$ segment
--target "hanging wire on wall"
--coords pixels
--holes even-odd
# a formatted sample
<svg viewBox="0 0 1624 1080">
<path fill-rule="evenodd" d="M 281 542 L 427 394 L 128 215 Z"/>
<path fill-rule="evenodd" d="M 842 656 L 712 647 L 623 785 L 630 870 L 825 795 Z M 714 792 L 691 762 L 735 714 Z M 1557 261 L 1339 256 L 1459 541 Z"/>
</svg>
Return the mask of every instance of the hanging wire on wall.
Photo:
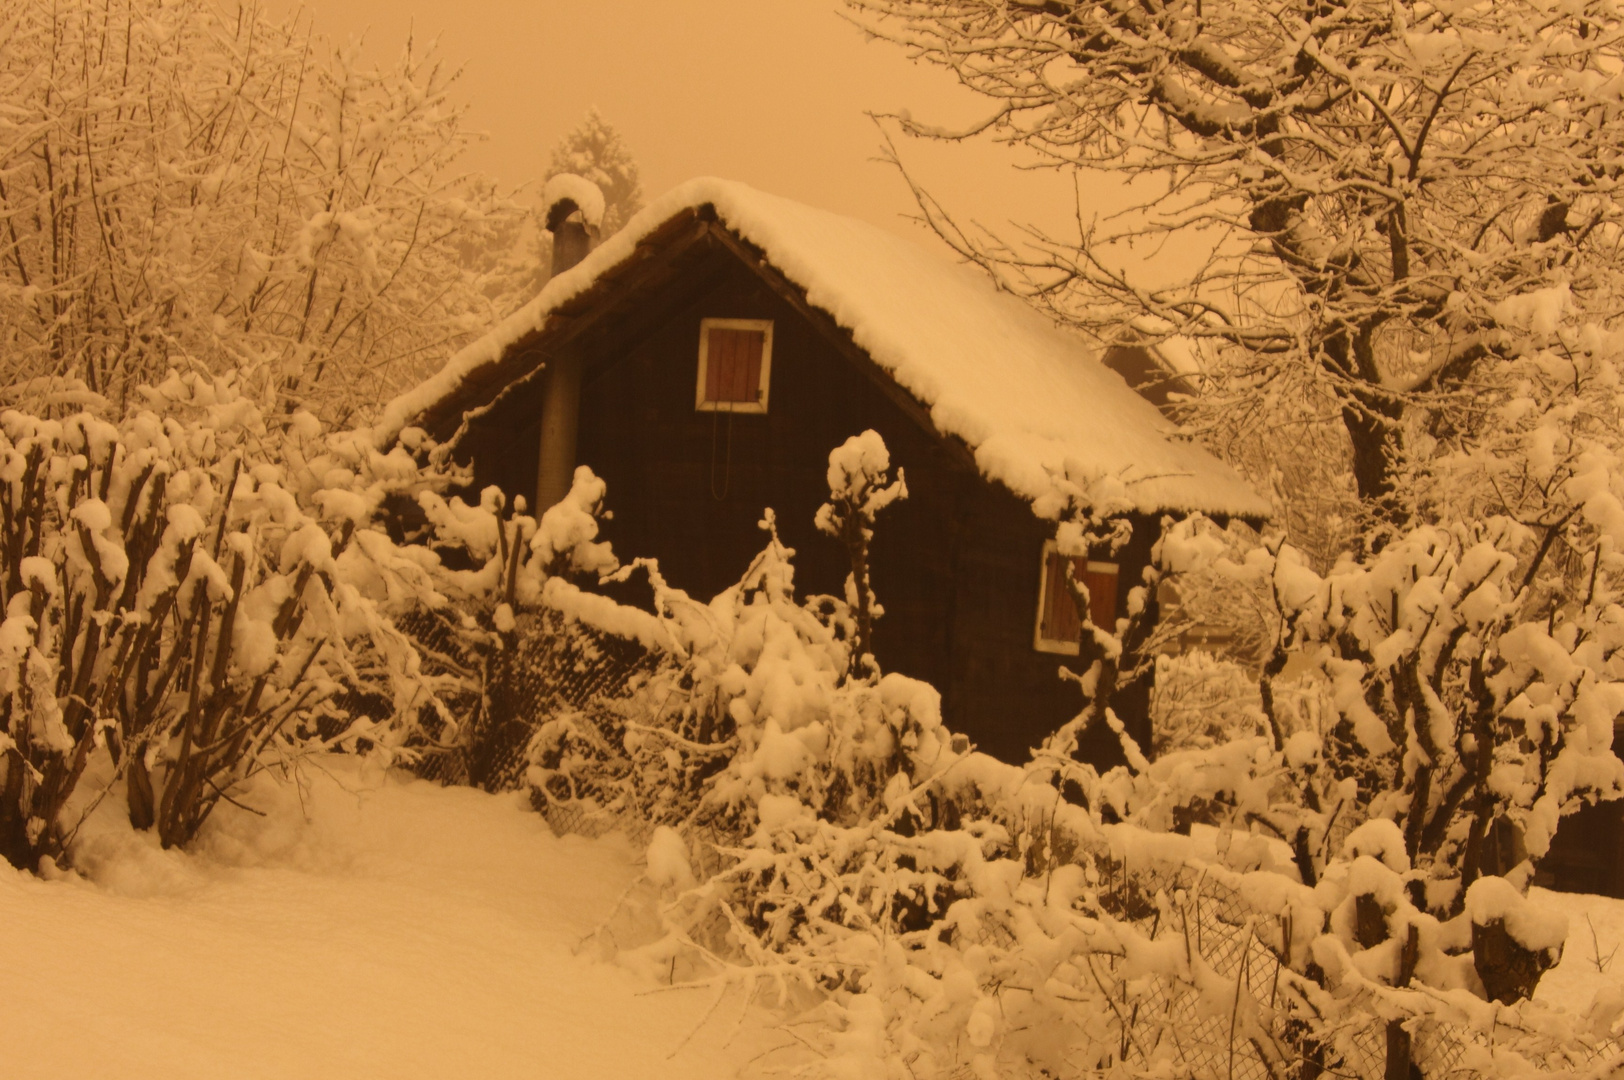
<svg viewBox="0 0 1624 1080">
<path fill-rule="evenodd" d="M 710 492 L 714 501 L 724 501 L 729 493 L 731 481 L 731 457 L 734 413 L 730 402 L 727 408 L 718 408 L 712 411 L 713 420 L 712 441 L 710 463 Z M 720 423 L 720 415 L 725 412 L 728 419 L 725 435 L 726 443 L 720 490 L 718 490 L 716 469 L 717 463 L 717 448 Z"/>
</svg>

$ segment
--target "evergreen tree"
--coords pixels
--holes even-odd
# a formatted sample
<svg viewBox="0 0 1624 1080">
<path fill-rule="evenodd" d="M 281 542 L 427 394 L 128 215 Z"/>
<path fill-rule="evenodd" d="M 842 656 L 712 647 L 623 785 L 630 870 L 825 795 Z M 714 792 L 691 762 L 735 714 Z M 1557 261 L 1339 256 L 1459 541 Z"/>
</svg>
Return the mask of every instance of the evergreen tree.
<svg viewBox="0 0 1624 1080">
<path fill-rule="evenodd" d="M 578 126 L 555 144 L 544 181 L 562 173 L 572 173 L 593 181 L 604 192 L 605 212 L 600 234 L 605 238 L 618 231 L 644 205 L 638 167 L 616 129 L 593 106 Z"/>
</svg>

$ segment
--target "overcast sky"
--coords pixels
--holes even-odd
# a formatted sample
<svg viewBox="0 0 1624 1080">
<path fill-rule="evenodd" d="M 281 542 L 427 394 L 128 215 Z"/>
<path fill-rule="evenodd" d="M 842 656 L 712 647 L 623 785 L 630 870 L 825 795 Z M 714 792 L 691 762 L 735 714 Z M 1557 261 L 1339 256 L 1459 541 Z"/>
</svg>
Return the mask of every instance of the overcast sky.
<svg viewBox="0 0 1624 1080">
<path fill-rule="evenodd" d="M 470 126 L 490 133 L 468 162 L 511 186 L 539 178 L 555 141 L 595 105 L 621 133 L 640 165 L 649 199 L 691 176 L 714 174 L 922 237 L 903 217 L 914 204 L 894 168 L 876 162 L 882 136 L 866 113 L 909 109 L 917 118 L 948 124 L 968 121 L 989 107 L 942 72 L 912 63 L 893 45 L 867 40 L 841 16 L 838 0 L 618 0 L 614 5 L 553 0 L 322 0 L 307 11 L 317 33 L 337 42 L 364 34 L 371 56 L 397 51 L 413 30 L 420 39 L 438 37 L 440 55 L 465 67 L 455 97 L 468 105 Z M 904 158 L 933 193 L 962 215 L 998 227 L 1012 220 L 1065 228 L 1073 210 L 1070 179 L 1053 172 L 1021 172 L 1009 151 L 990 144 L 945 146 L 908 141 L 900 146 Z"/>
</svg>

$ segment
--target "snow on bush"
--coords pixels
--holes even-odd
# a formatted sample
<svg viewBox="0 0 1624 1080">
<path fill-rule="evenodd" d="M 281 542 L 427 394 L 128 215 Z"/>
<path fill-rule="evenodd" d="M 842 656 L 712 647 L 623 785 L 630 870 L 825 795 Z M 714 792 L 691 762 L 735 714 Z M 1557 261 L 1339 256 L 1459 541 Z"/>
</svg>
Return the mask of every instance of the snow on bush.
<svg viewBox="0 0 1624 1080">
<path fill-rule="evenodd" d="M 457 603 L 417 609 L 406 619 L 415 636 L 449 668 L 465 675 L 470 691 L 458 696 L 456 715 L 425 716 L 414 744 L 427 751 L 418 764 L 420 772 L 444 781 L 470 784 L 494 791 L 516 786 L 522 775 L 526 750 L 537 724 L 569 702 L 567 681 L 603 657 L 600 642 L 579 631 L 582 612 L 617 636 L 634 641 L 646 615 L 570 585 L 572 576 L 595 580 L 619 567 L 610 546 L 596 539 L 605 486 L 587 467 L 581 466 L 566 497 L 536 519 L 524 513 L 522 497 L 509 504 L 498 488 L 486 488 L 475 506 L 422 489 L 416 499 L 427 525 L 425 542 L 455 552 L 462 570 L 438 569 L 439 578 Z M 633 645 L 619 651 L 639 655 L 644 646 Z"/>
<path fill-rule="evenodd" d="M 155 829 L 165 846 L 186 843 L 246 778 L 313 747 L 364 746 L 401 754 L 421 712 L 448 714 L 440 695 L 460 684 L 452 674 L 430 672 L 418 647 L 395 623 L 401 613 L 490 592 L 479 571 L 451 574 L 428 547 L 397 543 L 372 520 L 386 500 L 418 493 L 433 481 L 403 447 L 384 454 L 350 435 L 325 436 L 309 413 L 267 416 L 229 379 L 174 375 L 140 392 L 143 405 L 115 423 L 84 412 L 52 420 L 12 410 L 0 413 L 0 847 L 15 866 L 34 868 L 42 858 L 61 858 L 86 804 L 113 791 L 125 798 L 132 824 Z M 465 544 L 490 523 L 455 503 L 468 526 L 456 540 Z M 358 694 L 374 705 L 364 714 L 347 707 Z"/>
<path fill-rule="evenodd" d="M 1345 559 L 1321 577 L 1285 546 L 1260 547 L 1228 571 L 1267 582 L 1277 607 L 1280 632 L 1260 681 L 1271 750 L 1296 774 L 1295 818 L 1270 826 L 1303 851 L 1305 878 L 1323 855 L 1327 821 L 1339 811 L 1399 824 L 1408 857 L 1427 877 L 1427 906 L 1441 913 L 1458 913 L 1465 887 L 1484 874 L 1504 874 L 1523 884 L 1547 849 L 1560 817 L 1585 801 L 1619 796 L 1624 769 L 1610 751 L 1613 721 L 1624 706 L 1615 654 L 1624 642 L 1624 610 L 1611 583 L 1618 569 L 1610 543 L 1598 543 L 1587 556 L 1589 591 L 1558 602 L 1533 587 L 1542 548 L 1532 531 L 1503 517 L 1472 524 L 1416 527 L 1363 559 Z M 1310 659 L 1332 706 L 1329 728 L 1305 727 L 1279 707 L 1271 689 L 1292 656 Z M 1173 527 L 1171 542 L 1180 542 L 1203 527 L 1195 519 Z M 1521 838 L 1516 848 L 1495 845 L 1509 827 Z"/>
<path fill-rule="evenodd" d="M 1273 652 L 1260 675 L 1248 729 L 1102 773 L 1075 756 L 1087 724 L 1122 727 L 1095 697 L 1023 767 L 975 754 L 941 724 L 939 696 L 928 685 L 854 661 L 858 568 L 844 597 L 795 597 L 791 552 L 778 541 L 770 512 L 762 522 L 769 541 L 738 584 L 706 604 L 668 586 L 646 559 L 618 572 L 648 576 L 654 612 L 596 606 L 555 578 L 544 593 L 586 622 L 605 619 L 669 658 L 644 685 L 599 714 L 554 716 L 531 744 L 532 798 L 549 812 L 585 803 L 628 819 L 647 842 L 661 931 L 621 955 L 655 978 L 685 985 L 737 985 L 812 1022 L 807 1075 L 892 1077 L 1300 1074 L 1384 1075 L 1388 1061 L 1551 1074 L 1618 1050 L 1528 994 L 1561 947 L 1565 929 L 1526 899 L 1523 885 L 1554 820 L 1588 798 L 1616 795 L 1622 772 L 1600 735 L 1615 714 L 1610 644 L 1622 621 L 1608 593 L 1530 624 L 1517 618 L 1527 534 L 1502 521 L 1476 529 L 1419 528 L 1322 576 L 1277 543 L 1244 554 L 1207 521 L 1169 522 L 1146 587 L 1187 574 L 1230 574 L 1276 603 L 1274 647 L 1299 655 L 1290 689 Z M 879 449 L 856 439 L 830 456 L 836 498 L 859 507 L 894 487 Z M 1135 619 L 1091 631 L 1094 661 L 1080 688 L 1110 693 L 1105 667 L 1129 654 Z M 1117 536 L 1108 515 L 1062 514 L 1061 542 L 1069 551 Z M 1521 834 L 1526 853 L 1508 861 L 1487 857 L 1491 834 L 1512 850 Z"/>
<path fill-rule="evenodd" d="M 817 515 L 820 525 L 847 544 L 856 561 L 846 591 L 857 603 L 825 595 L 796 600 L 791 551 L 779 541 L 770 510 L 761 523 L 769 542 L 738 584 L 705 604 L 666 584 L 654 560 L 635 560 L 616 574 L 622 581 L 642 572 L 652 585 L 654 614 L 617 606 L 555 577 L 546 583 L 544 601 L 576 619 L 667 653 L 669 662 L 632 697 L 592 716 L 567 714 L 547 720 L 532 743 L 529 779 L 538 806 L 565 806 L 587 797 L 599 812 L 634 813 L 649 824 L 750 830 L 808 801 L 821 813 L 852 820 L 863 812 L 862 801 L 900 770 L 927 770 L 949 739 L 940 722 L 939 696 L 932 687 L 894 674 L 880 679 L 866 644 L 871 620 L 881 614 L 867 582 L 866 551 L 876 513 L 905 492 L 900 481 L 890 482 L 888 455 L 877 433 L 865 432 L 832 455 L 831 477 L 839 476 L 834 497 Z"/>
<path fill-rule="evenodd" d="M 844 602 L 851 619 L 844 630 L 853 643 L 851 655 L 852 674 L 860 674 L 860 669 L 878 671 L 871 653 L 873 620 L 884 614 L 869 580 L 869 553 L 876 515 L 893 502 L 908 496 L 901 468 L 894 483 L 888 481 L 890 467 L 889 452 L 877 431 L 868 430 L 851 438 L 830 454 L 827 478 L 831 498 L 817 513 L 815 523 L 819 531 L 844 543 L 853 567 L 845 583 Z"/>
</svg>

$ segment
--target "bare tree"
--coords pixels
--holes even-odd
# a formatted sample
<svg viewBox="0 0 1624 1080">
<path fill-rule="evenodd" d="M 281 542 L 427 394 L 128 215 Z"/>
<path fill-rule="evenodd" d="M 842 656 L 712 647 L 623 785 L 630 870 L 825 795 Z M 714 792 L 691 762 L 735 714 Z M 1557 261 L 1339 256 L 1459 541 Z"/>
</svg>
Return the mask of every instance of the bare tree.
<svg viewBox="0 0 1624 1080">
<path fill-rule="evenodd" d="M 0 59 L 0 220 L 0 359 L 9 383 L 42 376 L 76 378 L 122 407 L 134 385 L 161 377 L 165 370 L 251 368 L 266 386 L 340 419 L 417 377 L 489 321 L 489 283 L 458 267 L 455 244 L 498 227 L 518 210 L 450 169 L 469 139 L 447 94 L 454 75 L 409 42 L 391 65 L 367 66 L 355 46 L 331 50 L 310 38 L 303 25 L 273 20 L 252 4 L 228 9 L 204 0 L 103 0 L 67 5 L 26 0 L 10 7 Z"/>
<path fill-rule="evenodd" d="M 1624 139 L 1618 87 L 1623 29 L 1611 0 L 1552 5 L 1525 0 L 1463 5 L 1417 0 L 847 0 L 863 27 L 944 68 L 995 104 L 984 121 L 956 132 L 901 118 L 910 133 L 953 139 L 982 134 L 1034 150 L 1057 167 L 1115 173 L 1148 194 L 1135 212 L 1102 222 L 1080 217 L 1077 237 L 1031 234 L 1019 250 L 964 232 L 922 191 L 921 204 L 939 232 L 1070 322 L 1203 338 L 1225 350 L 1228 369 L 1206 415 L 1234 427 L 1263 422 L 1281 401 L 1326 402 L 1348 433 L 1356 492 L 1365 509 L 1393 524 L 1411 518 L 1437 489 L 1401 476 L 1416 463 L 1471 449 L 1517 374 L 1507 362 L 1542 348 L 1571 349 L 1580 322 L 1607 323 L 1616 313 L 1618 147 Z M 1149 244 L 1197 252 L 1193 268 L 1170 284 L 1146 287 L 1124 268 L 1124 249 Z"/>
</svg>

